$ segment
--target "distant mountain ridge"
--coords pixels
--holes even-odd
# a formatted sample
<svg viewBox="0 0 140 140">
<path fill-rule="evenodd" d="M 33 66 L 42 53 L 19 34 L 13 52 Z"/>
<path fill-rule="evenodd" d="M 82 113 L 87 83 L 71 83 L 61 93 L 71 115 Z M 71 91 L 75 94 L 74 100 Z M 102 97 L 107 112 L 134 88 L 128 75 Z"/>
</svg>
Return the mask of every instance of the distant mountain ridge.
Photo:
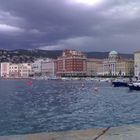
<svg viewBox="0 0 140 140">
<path fill-rule="evenodd" d="M 30 50 L 19 49 L 15 50 L 7 50 L 1 49 L 0 52 L 0 62 L 4 62 L 9 61 L 17 63 L 24 62 L 33 62 L 35 59 L 40 58 L 46 58 L 44 57 L 56 59 L 58 57 L 62 55 L 62 50 L 40 50 L 36 49 Z M 88 58 L 92 58 L 103 59 L 108 57 L 109 52 L 84 52 L 87 56 Z M 133 54 L 126 54 L 122 53 L 118 55 L 124 58 L 128 58 L 133 59 Z"/>
<path fill-rule="evenodd" d="M 39 49 L 31 50 L 24 50 L 21 49 L 17 50 L 10 51 L 13 52 L 17 51 L 20 55 L 21 54 L 36 56 L 47 57 L 52 58 L 56 58 L 62 54 L 63 50 L 37 50 Z M 109 52 L 84 52 L 87 56 L 89 58 L 94 58 L 103 59 L 108 57 Z M 121 53 L 118 55 L 125 58 L 132 58 L 134 57 L 133 54 L 129 54 Z"/>
<path fill-rule="evenodd" d="M 109 52 L 86 52 L 88 58 L 94 58 L 103 59 L 108 58 Z M 123 58 L 132 59 L 134 59 L 134 55 L 132 54 L 119 53 L 119 56 Z"/>
</svg>

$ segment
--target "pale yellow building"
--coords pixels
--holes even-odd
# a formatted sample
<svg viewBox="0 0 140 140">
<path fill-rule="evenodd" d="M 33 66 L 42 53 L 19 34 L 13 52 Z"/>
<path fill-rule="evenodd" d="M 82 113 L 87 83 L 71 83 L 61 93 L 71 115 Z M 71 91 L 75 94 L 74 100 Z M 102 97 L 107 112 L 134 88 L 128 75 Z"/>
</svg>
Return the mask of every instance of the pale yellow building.
<svg viewBox="0 0 140 140">
<path fill-rule="evenodd" d="M 87 59 L 87 76 L 97 76 L 102 75 L 103 71 L 103 66 L 102 59 L 98 59 L 90 58 L 91 59 Z"/>
<path fill-rule="evenodd" d="M 125 59 L 121 59 L 117 61 L 119 62 L 116 63 L 116 75 L 125 76 L 133 76 L 134 74 L 134 61 L 133 60 Z"/>
</svg>

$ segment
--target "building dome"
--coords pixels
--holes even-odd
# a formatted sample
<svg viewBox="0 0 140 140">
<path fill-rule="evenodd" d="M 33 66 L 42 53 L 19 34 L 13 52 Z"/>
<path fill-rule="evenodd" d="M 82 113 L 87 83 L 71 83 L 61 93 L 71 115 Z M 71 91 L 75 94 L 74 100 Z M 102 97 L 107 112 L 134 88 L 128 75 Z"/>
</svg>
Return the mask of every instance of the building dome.
<svg viewBox="0 0 140 140">
<path fill-rule="evenodd" d="M 114 51 L 112 51 L 109 53 L 109 57 L 118 57 L 118 52 Z"/>
</svg>

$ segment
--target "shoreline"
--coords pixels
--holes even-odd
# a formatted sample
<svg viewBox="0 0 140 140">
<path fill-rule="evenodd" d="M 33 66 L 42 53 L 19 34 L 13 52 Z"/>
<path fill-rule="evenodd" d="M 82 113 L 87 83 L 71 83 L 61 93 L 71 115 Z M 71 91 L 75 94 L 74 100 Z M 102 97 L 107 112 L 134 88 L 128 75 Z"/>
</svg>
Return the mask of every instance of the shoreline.
<svg viewBox="0 0 140 140">
<path fill-rule="evenodd" d="M 44 133 L 30 134 L 24 135 L 20 135 L 4 136 L 0 136 L 0 140 L 139 140 L 140 138 L 140 125 L 134 124 L 136 125 L 126 125 L 118 127 L 110 127 L 106 128 L 92 129 L 83 130 L 69 131 L 58 132 Z"/>
</svg>

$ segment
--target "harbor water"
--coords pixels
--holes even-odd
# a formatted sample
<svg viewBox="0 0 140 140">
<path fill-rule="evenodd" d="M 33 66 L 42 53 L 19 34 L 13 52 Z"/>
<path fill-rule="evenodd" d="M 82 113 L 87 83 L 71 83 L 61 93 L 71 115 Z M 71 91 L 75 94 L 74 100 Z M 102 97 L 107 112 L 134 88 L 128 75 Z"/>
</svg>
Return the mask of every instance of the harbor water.
<svg viewBox="0 0 140 140">
<path fill-rule="evenodd" d="M 79 80 L 71 80 L 67 81 L 57 80 L 33 80 L 30 82 L 27 80 L 0 80 L 0 135 L 9 135 L 24 134 L 44 132 L 51 132 L 73 130 L 77 130 L 93 128 L 102 128 L 116 126 L 120 126 L 128 124 L 135 124 L 140 123 L 140 91 L 130 91 L 128 87 L 122 88 L 115 88 L 110 84 L 112 83 L 95 81 Z"/>
</svg>

